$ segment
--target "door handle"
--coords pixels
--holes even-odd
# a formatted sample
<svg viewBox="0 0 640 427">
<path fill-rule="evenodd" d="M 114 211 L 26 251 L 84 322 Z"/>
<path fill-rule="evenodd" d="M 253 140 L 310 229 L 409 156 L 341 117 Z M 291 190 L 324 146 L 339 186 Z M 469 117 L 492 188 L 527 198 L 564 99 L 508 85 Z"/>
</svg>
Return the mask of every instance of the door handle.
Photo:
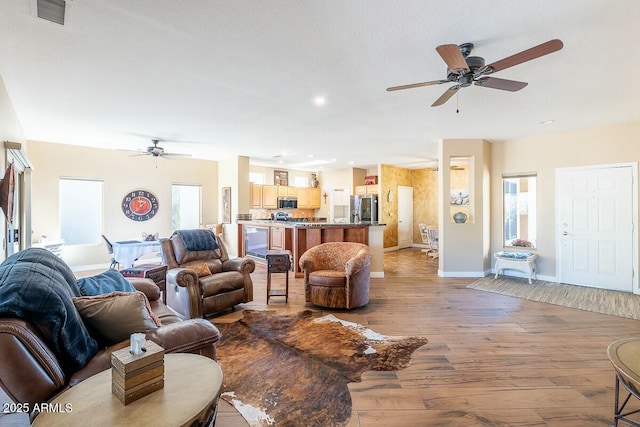
<svg viewBox="0 0 640 427">
<path fill-rule="evenodd" d="M 564 235 L 562 236 L 566 236 L 570 234 L 566 231 L 565 230 L 562 234 Z"/>
</svg>

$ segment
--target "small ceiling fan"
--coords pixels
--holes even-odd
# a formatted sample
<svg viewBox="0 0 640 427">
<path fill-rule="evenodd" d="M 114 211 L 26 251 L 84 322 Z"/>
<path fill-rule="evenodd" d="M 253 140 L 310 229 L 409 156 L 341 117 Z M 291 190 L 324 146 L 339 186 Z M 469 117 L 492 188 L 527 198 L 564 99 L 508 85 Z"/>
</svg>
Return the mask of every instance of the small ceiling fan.
<svg viewBox="0 0 640 427">
<path fill-rule="evenodd" d="M 439 45 L 436 50 L 448 67 L 446 79 L 391 87 L 385 90 L 392 91 L 442 84 L 451 82 L 455 84 L 447 89 L 431 106 L 440 106 L 449 100 L 460 88 L 469 86 L 473 83 L 478 86 L 514 92 L 524 88 L 529 83 L 492 77 L 488 77 L 488 75 L 505 69 L 540 57 L 562 49 L 563 45 L 562 40 L 554 39 L 520 52 L 487 65 L 483 57 L 469 56 L 474 46 L 474 43 L 465 43 L 458 46 L 454 44 Z"/>
<path fill-rule="evenodd" d="M 164 148 L 163 148 L 158 145 L 161 141 L 158 139 L 152 139 L 151 141 L 153 145 L 147 147 L 143 153 L 131 155 L 134 156 L 139 156 L 150 155 L 154 157 L 159 157 L 167 159 L 179 157 L 191 157 L 191 155 L 189 154 L 171 153 L 165 152 Z"/>
</svg>

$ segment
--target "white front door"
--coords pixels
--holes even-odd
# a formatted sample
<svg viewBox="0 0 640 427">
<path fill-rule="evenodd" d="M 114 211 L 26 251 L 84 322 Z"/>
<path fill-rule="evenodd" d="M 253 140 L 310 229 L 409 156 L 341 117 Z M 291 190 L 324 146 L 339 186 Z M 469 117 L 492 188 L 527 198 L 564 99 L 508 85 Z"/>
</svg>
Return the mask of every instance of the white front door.
<svg viewBox="0 0 640 427">
<path fill-rule="evenodd" d="M 557 177 L 558 189 L 560 246 L 559 275 L 560 281 L 564 283 L 631 292 L 633 291 L 633 209 L 634 203 L 633 180 L 633 171 L 631 166 L 558 169 Z"/>
<path fill-rule="evenodd" d="M 413 243 L 413 187 L 398 186 L 398 248 L 404 248 L 411 247 Z"/>
</svg>

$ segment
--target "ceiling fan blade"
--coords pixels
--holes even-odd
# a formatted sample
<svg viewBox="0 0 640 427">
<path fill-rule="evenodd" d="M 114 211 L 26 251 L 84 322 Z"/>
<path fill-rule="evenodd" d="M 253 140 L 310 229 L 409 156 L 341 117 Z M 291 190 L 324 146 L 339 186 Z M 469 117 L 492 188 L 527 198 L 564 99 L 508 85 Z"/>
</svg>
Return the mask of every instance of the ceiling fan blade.
<svg viewBox="0 0 640 427">
<path fill-rule="evenodd" d="M 526 62 L 562 49 L 563 45 L 562 41 L 558 39 L 554 39 L 533 47 L 500 60 L 486 66 L 483 70 L 481 74 L 487 74 L 495 72 Z"/>
<path fill-rule="evenodd" d="M 439 106 L 445 103 L 446 102 L 459 90 L 460 86 L 458 85 L 454 85 L 448 89 L 431 105 L 432 107 Z"/>
<path fill-rule="evenodd" d="M 421 87 L 440 84 L 447 83 L 450 81 L 448 80 L 433 80 L 435 81 L 430 81 L 426 82 L 410 84 L 392 87 L 387 88 L 386 90 L 389 91 L 393 91 Z"/>
<path fill-rule="evenodd" d="M 464 57 L 460 51 L 460 49 L 457 45 L 453 44 L 447 44 L 445 45 L 441 45 L 436 48 L 436 50 L 440 55 L 451 71 L 457 74 L 463 74 L 469 72 L 470 70 Z"/>
<path fill-rule="evenodd" d="M 503 79 L 492 77 L 481 77 L 475 81 L 475 85 L 490 88 L 497 89 L 514 92 L 522 89 L 528 85 L 528 83 L 524 82 Z"/>
</svg>

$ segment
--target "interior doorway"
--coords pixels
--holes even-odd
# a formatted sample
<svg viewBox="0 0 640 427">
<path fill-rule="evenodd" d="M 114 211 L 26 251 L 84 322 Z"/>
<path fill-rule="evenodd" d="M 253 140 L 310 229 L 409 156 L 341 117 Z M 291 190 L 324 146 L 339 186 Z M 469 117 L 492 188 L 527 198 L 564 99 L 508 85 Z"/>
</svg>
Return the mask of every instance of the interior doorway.
<svg viewBox="0 0 640 427">
<path fill-rule="evenodd" d="M 413 188 L 405 186 L 398 186 L 398 248 L 405 248 L 413 246 Z"/>
<path fill-rule="evenodd" d="M 558 215 L 557 220 L 558 274 L 560 282 L 621 291 L 638 293 L 637 278 L 637 229 L 634 224 L 637 217 L 637 164 L 623 164 L 621 165 L 604 165 L 581 168 L 568 168 L 558 169 L 556 174 Z"/>
<path fill-rule="evenodd" d="M 32 170 L 31 163 L 22 149 L 22 144 L 8 141 L 4 141 L 6 164 L 13 163 L 15 170 L 14 180 L 15 184 L 13 198 L 13 214 L 11 220 L 5 222 L 3 241 L 4 258 L 31 246 L 31 174 Z"/>
</svg>

